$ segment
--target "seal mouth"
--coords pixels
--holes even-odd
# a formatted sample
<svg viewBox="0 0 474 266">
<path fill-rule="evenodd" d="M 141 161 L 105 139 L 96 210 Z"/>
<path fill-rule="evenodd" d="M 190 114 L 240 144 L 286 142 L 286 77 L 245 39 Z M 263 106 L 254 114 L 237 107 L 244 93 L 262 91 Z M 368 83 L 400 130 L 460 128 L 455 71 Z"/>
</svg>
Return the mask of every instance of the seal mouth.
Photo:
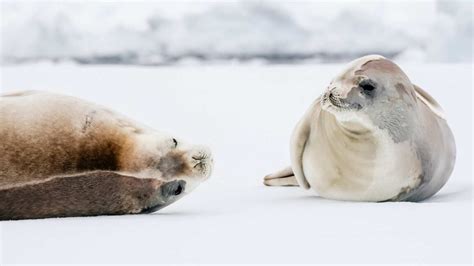
<svg viewBox="0 0 474 266">
<path fill-rule="evenodd" d="M 203 151 L 199 151 L 199 152 L 191 156 L 191 160 L 192 159 L 190 163 L 193 169 L 198 172 L 202 175 L 202 178 L 207 179 L 211 174 L 213 166 L 213 160 L 212 155 L 208 152 Z"/>
</svg>

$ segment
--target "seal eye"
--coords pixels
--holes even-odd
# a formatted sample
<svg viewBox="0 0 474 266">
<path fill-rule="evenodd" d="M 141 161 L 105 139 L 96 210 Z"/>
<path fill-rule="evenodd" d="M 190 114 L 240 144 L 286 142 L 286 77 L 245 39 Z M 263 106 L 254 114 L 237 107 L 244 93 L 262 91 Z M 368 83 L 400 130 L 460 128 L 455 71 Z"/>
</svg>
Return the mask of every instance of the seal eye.
<svg viewBox="0 0 474 266">
<path fill-rule="evenodd" d="M 178 145 L 178 142 L 174 137 L 172 140 L 174 144 L 175 149 Z"/>
<path fill-rule="evenodd" d="M 359 83 L 359 86 L 363 91 L 364 92 L 368 94 L 373 92 L 376 88 L 376 85 L 370 80 L 364 80 Z"/>
</svg>

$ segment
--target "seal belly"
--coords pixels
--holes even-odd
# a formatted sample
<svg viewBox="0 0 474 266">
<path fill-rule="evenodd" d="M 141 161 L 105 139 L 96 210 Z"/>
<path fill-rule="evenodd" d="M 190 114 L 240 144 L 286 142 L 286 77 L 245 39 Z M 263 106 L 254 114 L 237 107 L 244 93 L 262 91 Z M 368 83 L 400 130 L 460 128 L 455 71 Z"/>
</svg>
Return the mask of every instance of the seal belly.
<svg viewBox="0 0 474 266">
<path fill-rule="evenodd" d="M 331 199 L 361 201 L 380 201 L 389 200 L 397 196 L 402 190 L 410 190 L 417 186 L 421 172 L 420 163 L 413 148 L 408 141 L 401 143 L 395 143 L 385 131 L 375 135 L 372 131 L 349 131 L 342 129 L 331 115 L 326 113 L 322 115 L 316 130 L 313 130 L 307 144 L 311 149 L 306 148 L 303 157 L 303 164 L 304 172 L 311 186 L 320 196 Z"/>
</svg>

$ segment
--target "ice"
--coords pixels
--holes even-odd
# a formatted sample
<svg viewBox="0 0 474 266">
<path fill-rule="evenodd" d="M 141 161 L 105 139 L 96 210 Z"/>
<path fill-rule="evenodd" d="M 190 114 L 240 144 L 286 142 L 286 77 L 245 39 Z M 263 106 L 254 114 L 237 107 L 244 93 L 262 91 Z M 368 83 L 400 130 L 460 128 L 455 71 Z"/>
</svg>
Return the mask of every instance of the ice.
<svg viewBox="0 0 474 266">
<path fill-rule="evenodd" d="M 215 159 L 215 171 L 210 179 L 188 196 L 155 214 L 147 215 L 52 219 L 6 222 L 0 224 L 3 249 L 3 263 L 244 263 L 335 263 L 472 263 L 472 64 L 400 64 L 412 81 L 429 92 L 445 109 L 449 123 L 454 133 L 458 149 L 455 170 L 446 186 L 434 198 L 422 203 L 363 203 L 341 202 L 322 199 L 298 188 L 273 188 L 262 186 L 262 176 L 289 164 L 289 138 L 293 127 L 309 105 L 325 88 L 331 79 L 342 69 L 342 65 L 268 66 L 228 66 L 130 67 L 60 65 L 42 64 L 3 67 L 1 87 L 4 91 L 36 89 L 73 95 L 105 105 L 158 129 L 171 132 L 192 142 L 211 146 Z"/>
<path fill-rule="evenodd" d="M 344 4 L 328 2 L 298 2 L 234 1 L 223 3 L 210 2 L 200 3 L 142 2 L 138 3 L 84 2 L 61 3 L 57 2 L 16 2 L 8 1 L 2 4 L 1 34 L 3 47 L 1 57 L 2 64 L 9 64 L 40 60 L 57 61 L 72 61 L 82 63 L 160 65 L 176 64 L 185 61 L 193 60 L 206 63 L 219 61 L 242 62 L 257 59 L 267 63 L 310 62 L 323 62 L 346 61 L 350 58 L 369 53 L 377 53 L 413 62 L 472 62 L 472 44 L 473 36 L 472 3 L 468 1 L 372 2 L 345 2 Z"/>
</svg>

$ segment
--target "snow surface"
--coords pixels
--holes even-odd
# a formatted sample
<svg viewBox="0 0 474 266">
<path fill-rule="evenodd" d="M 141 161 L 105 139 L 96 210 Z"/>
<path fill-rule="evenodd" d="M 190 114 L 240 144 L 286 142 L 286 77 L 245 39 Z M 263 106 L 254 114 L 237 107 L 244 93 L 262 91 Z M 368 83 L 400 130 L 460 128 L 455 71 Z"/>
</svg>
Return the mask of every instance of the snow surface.
<svg viewBox="0 0 474 266">
<path fill-rule="evenodd" d="M 158 65 L 194 62 L 235 61 L 260 61 L 273 63 L 311 61 L 343 61 L 362 54 L 376 53 L 406 61 L 455 62 L 472 62 L 473 21 L 472 16 L 473 3 L 469 1 L 440 1 L 312 1 L 230 1 L 222 2 L 208 1 L 182 2 L 178 3 L 169 1 L 155 2 L 148 1 L 142 2 L 78 1 L 65 2 L 51 1 L 3 1 L 1 14 L 2 62 L 7 64 L 41 60 L 72 61 L 91 64 L 97 63 Z"/>
<path fill-rule="evenodd" d="M 289 137 L 296 122 L 311 103 L 341 69 L 341 65 L 275 66 L 139 67 L 115 67 L 37 64 L 3 67 L 1 86 L 5 91 L 31 89 L 48 90 L 77 96 L 105 105 L 156 128 L 174 133 L 195 143 L 210 145 L 214 153 L 216 169 L 212 177 L 188 196 L 157 213 L 141 215 L 33 220 L 0 223 L 0 233 L 3 257 L 0 263 L 220 263 L 224 262 L 253 263 L 378 263 L 383 262 L 404 263 L 472 263 L 472 64 L 439 65 L 401 64 L 414 83 L 428 90 L 444 108 L 456 139 L 458 150 L 455 170 L 447 185 L 434 197 L 424 203 L 363 203 L 341 202 L 322 199 L 298 188 L 273 188 L 262 186 L 262 176 L 289 164 Z"/>
</svg>

